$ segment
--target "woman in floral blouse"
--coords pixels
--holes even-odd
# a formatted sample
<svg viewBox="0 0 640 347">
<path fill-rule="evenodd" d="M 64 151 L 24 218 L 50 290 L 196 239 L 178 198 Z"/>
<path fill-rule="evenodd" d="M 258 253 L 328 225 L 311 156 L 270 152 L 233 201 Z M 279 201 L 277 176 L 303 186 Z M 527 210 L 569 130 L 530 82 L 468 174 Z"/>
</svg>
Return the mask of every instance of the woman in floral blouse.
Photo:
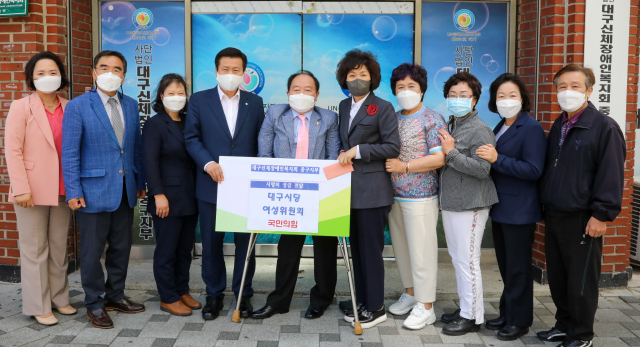
<svg viewBox="0 0 640 347">
<path fill-rule="evenodd" d="M 392 173 L 392 178 L 395 200 L 389 215 L 390 232 L 396 260 L 405 292 L 396 303 L 389 307 L 389 311 L 395 315 L 403 315 L 411 311 L 411 315 L 404 321 L 404 326 L 409 329 L 421 329 L 428 324 L 433 324 L 436 319 L 433 307 L 436 295 L 437 263 L 438 248 L 436 230 L 438 218 L 438 179 L 436 170 L 446 163 L 438 135 L 440 129 L 446 129 L 446 122 L 442 116 L 422 104 L 422 100 L 427 88 L 427 72 L 422 66 L 405 63 L 393 70 L 391 81 L 392 91 L 402 109 L 397 114 L 401 144 L 400 156 L 396 159 L 388 159 L 386 163 L 387 171 Z"/>
</svg>

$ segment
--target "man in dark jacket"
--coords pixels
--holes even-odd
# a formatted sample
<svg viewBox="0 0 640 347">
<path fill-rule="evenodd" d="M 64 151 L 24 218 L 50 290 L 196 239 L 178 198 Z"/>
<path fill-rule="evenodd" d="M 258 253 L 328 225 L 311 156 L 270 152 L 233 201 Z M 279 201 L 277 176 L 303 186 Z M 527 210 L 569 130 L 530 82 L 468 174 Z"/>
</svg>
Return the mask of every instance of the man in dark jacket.
<svg viewBox="0 0 640 347">
<path fill-rule="evenodd" d="M 551 295 L 557 308 L 555 327 L 548 331 L 539 332 L 538 337 L 546 341 L 564 341 L 559 347 L 585 347 L 592 346 L 594 318 L 598 302 L 598 286 L 601 266 L 602 248 L 602 236 L 606 231 L 606 223 L 614 220 L 621 211 L 626 146 L 622 131 L 614 120 L 598 111 L 588 99 L 592 92 L 595 78 L 592 70 L 575 64 L 570 64 L 561 69 L 554 77 L 554 84 L 558 93 L 558 101 L 564 112 L 555 121 L 549 134 L 545 168 L 540 183 L 541 200 L 545 208 L 545 246 Z"/>
</svg>

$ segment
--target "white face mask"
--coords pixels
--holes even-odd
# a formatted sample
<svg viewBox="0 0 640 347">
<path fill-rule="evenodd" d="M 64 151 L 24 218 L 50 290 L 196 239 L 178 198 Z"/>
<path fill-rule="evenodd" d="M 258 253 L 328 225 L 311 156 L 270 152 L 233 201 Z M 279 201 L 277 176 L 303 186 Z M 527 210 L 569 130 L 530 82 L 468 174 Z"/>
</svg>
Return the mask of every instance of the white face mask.
<svg viewBox="0 0 640 347">
<path fill-rule="evenodd" d="M 406 110 L 412 110 L 420 104 L 422 95 L 414 91 L 409 90 L 405 90 L 397 94 L 396 96 L 399 106 Z"/>
<path fill-rule="evenodd" d="M 558 102 L 562 110 L 568 112 L 572 112 L 577 110 L 585 103 L 586 99 L 586 94 L 571 90 L 567 90 L 561 92 L 557 94 Z"/>
<path fill-rule="evenodd" d="M 232 74 L 223 75 L 217 74 L 216 78 L 219 85 L 223 90 L 230 91 L 236 91 L 243 81 L 243 76 L 240 76 Z"/>
<path fill-rule="evenodd" d="M 174 112 L 178 112 L 182 110 L 184 107 L 187 101 L 186 96 L 182 96 L 176 95 L 175 96 L 171 96 L 163 97 L 162 101 L 164 106 L 169 110 Z"/>
<path fill-rule="evenodd" d="M 108 92 L 114 92 L 120 87 L 122 83 L 122 79 L 116 75 L 111 72 L 107 72 L 99 75 L 97 75 L 97 84 L 103 91 Z"/>
<path fill-rule="evenodd" d="M 499 114 L 503 117 L 508 119 L 517 116 L 520 112 L 522 108 L 522 104 L 521 100 L 507 99 L 501 100 L 496 102 L 497 109 Z"/>
<path fill-rule="evenodd" d="M 290 107 L 294 110 L 299 113 L 303 113 L 307 112 L 313 108 L 315 104 L 315 97 L 310 95 L 302 94 L 293 94 L 289 96 L 289 101 Z"/>
<path fill-rule="evenodd" d="M 39 91 L 46 94 L 50 94 L 56 92 L 60 88 L 61 84 L 61 76 L 44 76 L 33 81 L 36 88 Z"/>
</svg>

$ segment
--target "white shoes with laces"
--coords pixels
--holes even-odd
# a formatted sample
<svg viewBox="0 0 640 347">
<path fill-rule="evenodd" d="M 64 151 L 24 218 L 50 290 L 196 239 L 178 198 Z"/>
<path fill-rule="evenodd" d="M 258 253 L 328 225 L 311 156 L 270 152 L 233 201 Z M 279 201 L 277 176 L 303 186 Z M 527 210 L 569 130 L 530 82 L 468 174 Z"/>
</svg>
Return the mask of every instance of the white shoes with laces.
<svg viewBox="0 0 640 347">
<path fill-rule="evenodd" d="M 409 329 L 414 330 L 418 330 L 423 328 L 429 324 L 433 324 L 436 320 L 436 316 L 433 307 L 427 311 L 423 303 L 417 303 L 413 308 L 409 317 L 404 321 L 403 326 Z"/>
<path fill-rule="evenodd" d="M 413 296 L 406 293 L 403 293 L 397 302 L 389 307 L 389 312 L 395 315 L 403 315 L 407 313 L 412 310 L 414 306 L 418 303 Z"/>
</svg>

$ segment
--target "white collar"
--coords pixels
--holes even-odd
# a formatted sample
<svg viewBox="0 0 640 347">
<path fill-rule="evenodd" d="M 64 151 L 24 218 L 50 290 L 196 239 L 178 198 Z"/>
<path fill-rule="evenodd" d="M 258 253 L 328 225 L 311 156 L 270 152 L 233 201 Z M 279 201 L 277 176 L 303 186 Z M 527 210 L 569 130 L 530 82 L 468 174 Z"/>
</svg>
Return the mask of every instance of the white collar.
<svg viewBox="0 0 640 347">
<path fill-rule="evenodd" d="M 96 87 L 96 90 L 101 99 L 102 103 L 106 106 L 110 98 L 114 98 L 118 104 L 120 103 L 117 92 L 116 91 L 116 95 L 113 96 L 115 97 L 111 97 L 104 93 L 103 91 Z"/>
<path fill-rule="evenodd" d="M 217 87 L 220 99 L 221 101 L 226 95 L 219 85 Z M 235 95 L 231 98 L 228 99 L 236 98 L 234 97 L 238 96 L 239 98 L 240 92 L 240 88 L 238 88 Z"/>
<path fill-rule="evenodd" d="M 356 102 L 355 101 L 353 97 L 352 98 L 352 109 L 355 106 L 361 107 L 361 106 L 366 98 L 367 100 L 367 98 L 370 93 L 370 92 L 366 94 L 360 101 Z"/>
</svg>

